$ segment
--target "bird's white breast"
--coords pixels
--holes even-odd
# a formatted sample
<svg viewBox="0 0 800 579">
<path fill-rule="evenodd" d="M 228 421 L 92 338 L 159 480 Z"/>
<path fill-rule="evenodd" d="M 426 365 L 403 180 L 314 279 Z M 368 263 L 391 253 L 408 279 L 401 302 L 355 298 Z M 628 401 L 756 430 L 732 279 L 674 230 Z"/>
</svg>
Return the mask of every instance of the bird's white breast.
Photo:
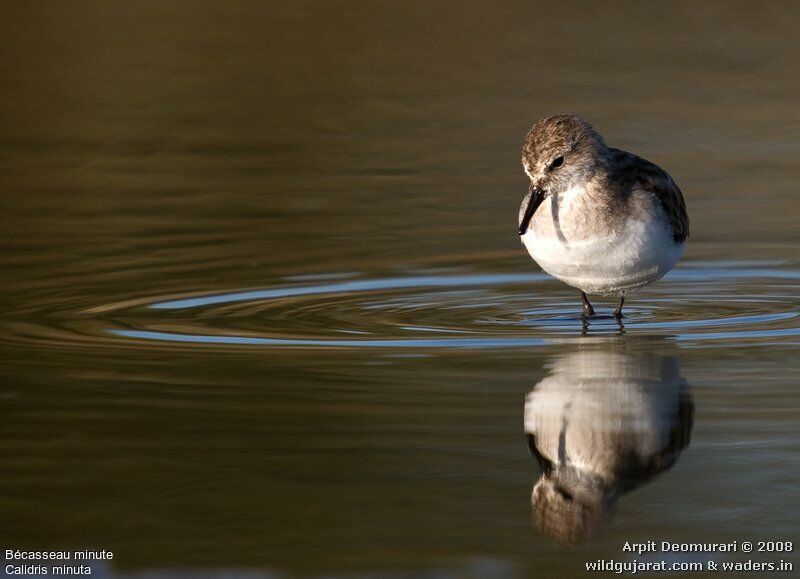
<svg viewBox="0 0 800 579">
<path fill-rule="evenodd" d="M 525 407 L 525 431 L 536 435 L 538 450 L 555 462 L 566 460 L 578 467 L 595 473 L 608 480 L 617 476 L 627 462 L 635 458 L 643 462 L 669 446 L 671 433 L 676 423 L 681 393 L 687 385 L 675 363 L 668 358 L 659 356 L 628 355 L 609 352 L 582 351 L 559 357 L 548 376 L 540 381 L 527 396 Z"/>
<path fill-rule="evenodd" d="M 659 279 L 671 269 L 683 255 L 684 244 L 675 241 L 667 216 L 657 203 L 648 204 L 645 211 L 638 211 L 628 216 L 618 216 L 617 227 L 601 227 L 604 216 L 591 214 L 598 209 L 583 198 L 581 190 L 570 190 L 560 196 L 557 211 L 553 212 L 553 199 L 549 196 L 538 210 L 531 225 L 521 239 L 533 259 L 550 275 L 589 294 L 621 295 Z"/>
</svg>

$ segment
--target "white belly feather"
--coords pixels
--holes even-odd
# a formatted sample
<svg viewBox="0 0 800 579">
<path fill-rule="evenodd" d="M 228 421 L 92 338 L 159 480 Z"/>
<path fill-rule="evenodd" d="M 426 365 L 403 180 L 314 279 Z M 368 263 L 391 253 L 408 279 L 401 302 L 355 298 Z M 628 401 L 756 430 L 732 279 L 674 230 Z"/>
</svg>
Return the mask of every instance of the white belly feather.
<svg viewBox="0 0 800 579">
<path fill-rule="evenodd" d="M 667 219 L 659 206 L 650 221 L 628 218 L 619 232 L 610 233 L 605 232 L 595 237 L 586 235 L 585 229 L 580 236 L 570 236 L 569 221 L 563 223 L 566 230 L 551 228 L 540 228 L 538 235 L 531 226 L 521 240 L 532 257 L 544 271 L 563 282 L 590 294 L 611 295 L 622 295 L 661 278 L 674 266 L 683 255 L 685 244 L 676 242 Z M 546 201 L 539 210 L 548 216 L 551 208 Z"/>
</svg>

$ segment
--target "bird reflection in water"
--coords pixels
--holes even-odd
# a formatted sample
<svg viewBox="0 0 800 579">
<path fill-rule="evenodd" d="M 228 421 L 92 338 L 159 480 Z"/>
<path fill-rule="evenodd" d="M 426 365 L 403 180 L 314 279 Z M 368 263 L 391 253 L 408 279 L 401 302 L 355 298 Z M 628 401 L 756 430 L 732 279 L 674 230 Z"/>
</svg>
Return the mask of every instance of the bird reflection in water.
<svg viewBox="0 0 800 579">
<path fill-rule="evenodd" d="M 677 358 L 657 353 L 650 343 L 647 348 L 620 337 L 610 341 L 587 340 L 575 351 L 554 358 L 549 367 L 549 374 L 536 385 L 526 398 L 524 418 L 529 447 L 543 472 L 532 491 L 533 523 L 536 529 L 563 544 L 576 545 L 592 539 L 610 519 L 619 497 L 652 480 L 673 466 L 689 442 L 693 424 L 694 407 L 688 384 L 681 375 Z"/>
</svg>

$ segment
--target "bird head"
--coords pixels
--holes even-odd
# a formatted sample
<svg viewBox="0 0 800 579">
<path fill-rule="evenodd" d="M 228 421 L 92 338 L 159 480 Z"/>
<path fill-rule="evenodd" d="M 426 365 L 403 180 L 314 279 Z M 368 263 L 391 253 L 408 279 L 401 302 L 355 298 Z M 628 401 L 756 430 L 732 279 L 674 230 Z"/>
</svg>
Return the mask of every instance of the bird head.
<svg viewBox="0 0 800 579">
<path fill-rule="evenodd" d="M 547 196 L 554 195 L 574 187 L 591 179 L 599 167 L 603 166 L 603 160 L 608 149 L 601 135 L 584 119 L 578 115 L 570 114 L 559 114 L 541 120 L 534 124 L 526 136 L 522 151 L 522 165 L 531 182 L 526 208 L 520 219 L 519 235 L 523 235 L 527 230 L 530 220 L 537 209 Z"/>
</svg>

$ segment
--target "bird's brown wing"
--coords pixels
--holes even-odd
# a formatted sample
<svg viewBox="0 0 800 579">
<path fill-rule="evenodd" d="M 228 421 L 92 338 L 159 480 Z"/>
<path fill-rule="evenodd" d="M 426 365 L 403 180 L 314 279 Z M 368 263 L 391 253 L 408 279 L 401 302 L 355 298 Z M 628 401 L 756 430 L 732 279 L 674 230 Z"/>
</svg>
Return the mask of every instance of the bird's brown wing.
<svg viewBox="0 0 800 579">
<path fill-rule="evenodd" d="M 671 224 L 676 242 L 683 243 L 689 235 L 689 220 L 683 195 L 681 190 L 668 173 L 653 163 L 625 151 L 617 149 L 611 149 L 613 164 L 618 172 L 616 176 L 618 183 L 624 183 L 627 188 L 631 188 L 637 184 L 657 197 Z"/>
</svg>

